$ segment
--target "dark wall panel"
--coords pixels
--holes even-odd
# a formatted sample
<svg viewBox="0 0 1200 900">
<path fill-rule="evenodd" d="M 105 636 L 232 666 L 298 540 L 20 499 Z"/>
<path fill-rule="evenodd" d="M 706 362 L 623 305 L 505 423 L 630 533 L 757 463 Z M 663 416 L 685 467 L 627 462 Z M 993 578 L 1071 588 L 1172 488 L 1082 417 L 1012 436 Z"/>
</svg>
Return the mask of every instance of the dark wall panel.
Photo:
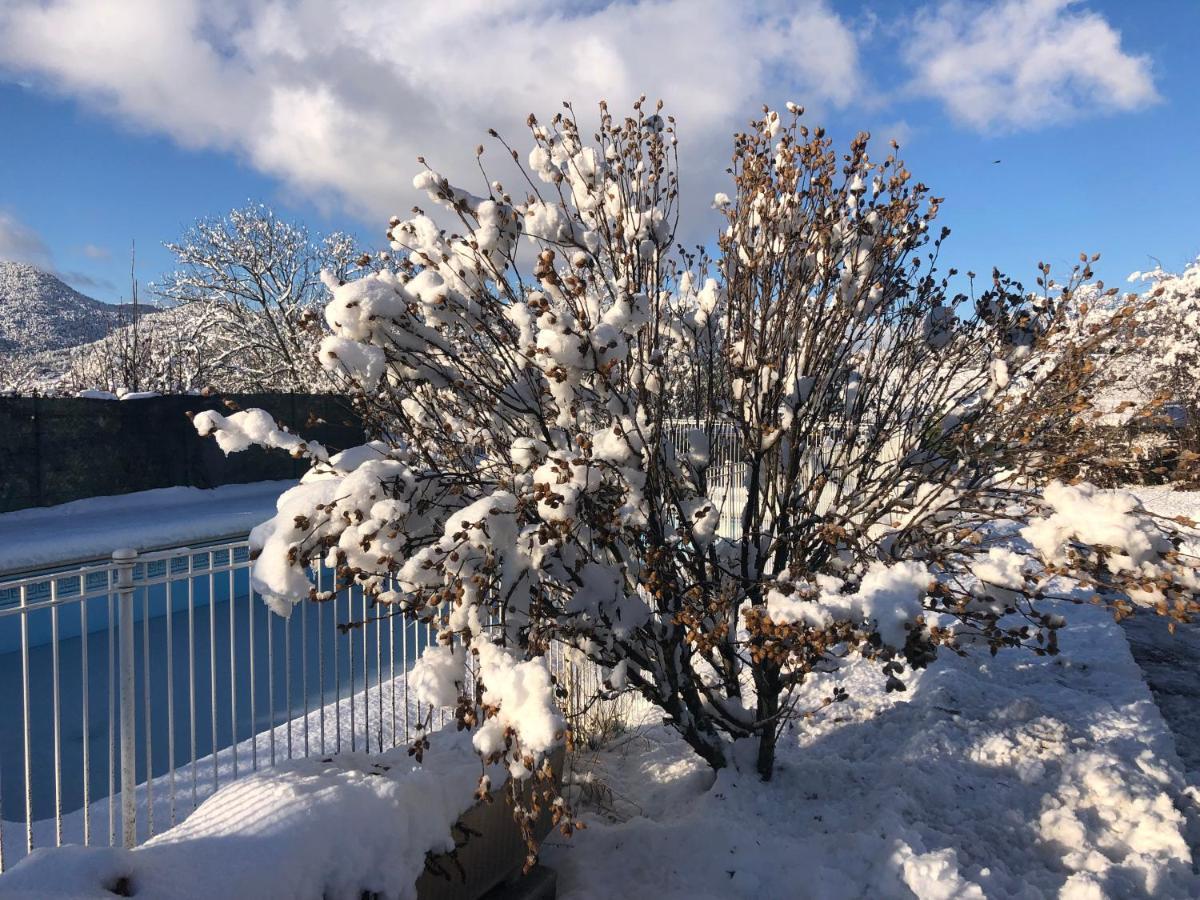
<svg viewBox="0 0 1200 900">
<path fill-rule="evenodd" d="M 299 477 L 308 466 L 284 453 L 254 448 L 226 457 L 211 438 L 201 439 L 195 432 L 187 415 L 211 408 L 230 415 L 226 399 L 242 409 L 263 408 L 295 432 L 335 450 L 359 444 L 364 440 L 361 423 L 344 398 L 332 395 L 255 394 L 219 397 L 173 396 L 124 401 L 0 397 L 0 511 L 51 505 L 94 496 L 103 496 L 178 485 L 206 488 L 227 484 Z"/>
</svg>

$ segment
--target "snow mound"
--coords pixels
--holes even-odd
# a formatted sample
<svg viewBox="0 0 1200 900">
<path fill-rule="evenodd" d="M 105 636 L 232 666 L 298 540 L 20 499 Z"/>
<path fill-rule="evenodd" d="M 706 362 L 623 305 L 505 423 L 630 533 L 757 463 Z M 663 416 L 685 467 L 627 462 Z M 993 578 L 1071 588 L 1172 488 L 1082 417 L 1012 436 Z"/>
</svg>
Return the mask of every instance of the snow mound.
<svg viewBox="0 0 1200 900">
<path fill-rule="evenodd" d="M 452 824 L 472 805 L 481 765 L 465 734 L 431 736 L 435 747 L 422 766 L 414 763 L 403 748 L 380 755 L 342 753 L 327 760 L 308 758 L 234 782 L 209 798 L 181 824 L 134 850 L 82 846 L 37 850 L 0 879 L 0 896 L 61 897 L 113 897 L 109 889 L 125 878 L 134 896 L 201 900 L 216 897 L 360 898 L 365 890 L 396 898 L 416 897 L 415 882 L 423 870 L 426 852 L 453 850 Z"/>
</svg>

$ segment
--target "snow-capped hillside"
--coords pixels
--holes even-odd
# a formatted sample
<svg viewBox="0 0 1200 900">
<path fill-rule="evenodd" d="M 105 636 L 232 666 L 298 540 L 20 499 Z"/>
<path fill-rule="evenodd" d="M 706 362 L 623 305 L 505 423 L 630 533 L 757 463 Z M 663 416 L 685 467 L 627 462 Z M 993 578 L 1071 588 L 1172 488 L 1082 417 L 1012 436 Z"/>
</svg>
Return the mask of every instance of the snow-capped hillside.
<svg viewBox="0 0 1200 900">
<path fill-rule="evenodd" d="M 25 263 L 0 262 L 0 353 L 32 353 L 69 347 L 98 340 L 119 324 L 125 307 L 100 302 L 78 292 L 53 275 Z"/>
</svg>

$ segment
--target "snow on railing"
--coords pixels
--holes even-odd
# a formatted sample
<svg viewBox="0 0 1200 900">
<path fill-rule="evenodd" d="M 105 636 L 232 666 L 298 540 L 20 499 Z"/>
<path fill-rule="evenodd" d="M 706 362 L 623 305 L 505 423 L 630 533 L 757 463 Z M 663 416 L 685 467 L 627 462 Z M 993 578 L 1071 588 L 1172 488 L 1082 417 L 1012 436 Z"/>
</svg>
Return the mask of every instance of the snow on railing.
<svg viewBox="0 0 1200 900">
<path fill-rule="evenodd" d="M 240 541 L 144 554 L 118 550 L 109 562 L 0 582 L 0 715 L 8 725 L 0 731 L 0 872 L 36 847 L 72 842 L 135 845 L 176 822 L 224 782 L 283 760 L 346 750 L 376 753 L 409 742 L 428 711 L 408 699 L 407 670 L 433 635 L 428 626 L 376 614 L 360 590 L 341 590 L 326 602 L 300 604 L 288 620 L 271 614 L 250 587 L 248 545 Z M 320 590 L 332 584 L 330 571 L 316 572 Z"/>
</svg>

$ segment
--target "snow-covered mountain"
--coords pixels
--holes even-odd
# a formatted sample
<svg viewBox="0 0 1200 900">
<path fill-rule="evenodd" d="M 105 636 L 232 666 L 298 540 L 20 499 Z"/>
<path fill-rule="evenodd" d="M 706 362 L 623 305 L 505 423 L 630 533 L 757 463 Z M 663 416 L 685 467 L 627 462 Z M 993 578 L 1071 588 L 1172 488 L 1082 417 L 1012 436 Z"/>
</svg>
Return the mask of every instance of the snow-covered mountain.
<svg viewBox="0 0 1200 900">
<path fill-rule="evenodd" d="M 129 313 L 129 307 L 103 303 L 78 292 L 53 275 L 24 263 L 0 261 L 0 353 L 16 353 L 27 354 L 70 347 L 95 341 L 103 337 Z"/>
</svg>

